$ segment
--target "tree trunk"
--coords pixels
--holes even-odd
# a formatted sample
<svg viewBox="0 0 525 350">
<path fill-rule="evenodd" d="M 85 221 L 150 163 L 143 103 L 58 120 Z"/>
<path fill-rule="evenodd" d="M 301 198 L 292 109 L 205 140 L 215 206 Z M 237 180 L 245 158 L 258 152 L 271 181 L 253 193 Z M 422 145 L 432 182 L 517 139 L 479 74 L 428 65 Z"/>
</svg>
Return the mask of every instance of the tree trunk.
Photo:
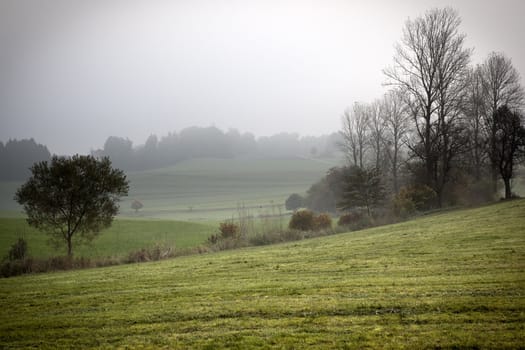
<svg viewBox="0 0 525 350">
<path fill-rule="evenodd" d="M 512 198 L 511 185 L 510 180 L 512 180 L 508 177 L 504 177 L 506 178 L 503 178 L 505 187 L 505 199 L 510 199 Z"/>
<path fill-rule="evenodd" d="M 68 256 L 70 259 L 73 255 L 72 250 L 72 237 L 70 236 L 68 236 L 67 241 Z"/>
</svg>

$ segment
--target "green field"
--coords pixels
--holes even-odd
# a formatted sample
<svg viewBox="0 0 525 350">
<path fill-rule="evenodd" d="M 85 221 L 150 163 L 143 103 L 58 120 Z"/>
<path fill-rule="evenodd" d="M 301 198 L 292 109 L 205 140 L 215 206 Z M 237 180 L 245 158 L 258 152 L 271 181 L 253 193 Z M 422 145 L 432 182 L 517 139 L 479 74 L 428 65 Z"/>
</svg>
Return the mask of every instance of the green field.
<svg viewBox="0 0 525 350">
<path fill-rule="evenodd" d="M 173 167 L 144 172 L 133 172 L 128 174 L 131 184 L 130 196 L 122 202 L 122 217 L 135 215 L 129 205 L 135 197 L 145 205 L 141 213 L 144 217 L 171 218 L 179 220 L 221 220 L 235 215 L 237 206 L 244 204 L 255 215 L 265 214 L 272 210 L 272 206 L 284 206 L 285 199 L 292 193 L 303 193 L 326 173 L 329 168 L 337 164 L 337 160 L 283 159 L 278 160 L 260 159 L 198 159 L 180 163 Z"/>
<path fill-rule="evenodd" d="M 282 349 L 303 348 L 450 348 L 490 349 L 523 348 L 525 337 L 525 200 L 500 203 L 480 208 L 432 215 L 408 222 L 361 231 L 279 245 L 179 258 L 168 261 L 10 278 L 0 280 L 0 348 L 186 348 L 278 348 Z"/>
<path fill-rule="evenodd" d="M 145 171 L 127 173 L 130 184 L 129 196 L 122 199 L 120 217 L 157 218 L 188 221 L 216 221 L 231 217 L 236 214 L 237 205 L 245 205 L 253 215 L 267 214 L 279 206 L 283 208 L 285 199 L 292 193 L 304 193 L 315 182 L 325 175 L 329 168 L 338 165 L 342 161 L 335 159 L 197 159 L 181 162 L 172 167 Z M 15 191 L 22 184 L 19 182 L 0 182 L 0 216 L 20 216 L 21 209 L 13 199 Z M 129 207 L 134 199 L 139 199 L 145 207 L 137 214 Z"/>
<path fill-rule="evenodd" d="M 298 159 L 199 159 L 182 162 L 173 167 L 160 169 L 127 173 L 130 183 L 130 194 L 121 201 L 121 212 L 111 228 L 105 231 L 88 246 L 80 246 L 74 250 L 76 256 L 95 258 L 124 256 L 131 251 L 162 243 L 179 248 L 192 247 L 203 243 L 216 230 L 217 222 L 239 216 L 237 206 L 242 205 L 246 208 L 246 214 L 255 216 L 284 213 L 284 201 L 290 194 L 296 192 L 303 193 L 314 182 L 321 178 L 330 167 L 337 164 L 336 160 Z M 25 223 L 21 209 L 13 199 L 14 193 L 21 183 L 17 182 L 0 182 L 0 258 L 4 257 L 12 244 L 21 236 L 28 240 L 30 256 L 41 258 L 64 254 L 64 247 L 57 251 L 47 243 L 49 237 L 29 227 Z M 131 209 L 131 201 L 138 199 L 145 205 L 138 213 Z"/>
<path fill-rule="evenodd" d="M 131 252 L 161 244 L 178 248 L 194 247 L 203 243 L 216 229 L 215 225 L 200 223 L 150 219 L 146 220 L 117 219 L 110 228 L 101 232 L 99 236 L 89 244 L 85 245 L 74 246 L 74 256 L 92 258 L 121 257 L 126 256 Z M 47 258 L 58 255 L 66 255 L 66 249 L 64 245 L 57 249 L 52 245 L 48 244 L 49 236 L 30 227 L 23 218 L 0 218 L 0 259 L 6 256 L 11 246 L 20 236 L 28 242 L 29 255 L 35 258 Z"/>
</svg>

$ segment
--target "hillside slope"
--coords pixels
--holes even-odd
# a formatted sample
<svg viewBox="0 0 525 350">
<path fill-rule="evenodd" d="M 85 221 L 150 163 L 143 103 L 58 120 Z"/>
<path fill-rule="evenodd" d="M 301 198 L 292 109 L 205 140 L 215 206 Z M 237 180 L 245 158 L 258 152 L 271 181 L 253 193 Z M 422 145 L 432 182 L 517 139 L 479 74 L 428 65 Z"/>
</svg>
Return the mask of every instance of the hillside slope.
<svg viewBox="0 0 525 350">
<path fill-rule="evenodd" d="M 525 343 L 525 199 L 475 209 L 439 214 L 400 224 L 288 244 L 174 259 L 170 261 L 5 279 L 0 281 L 0 347 L 81 348 L 144 347 L 161 348 L 437 348 L 518 348 Z"/>
<path fill-rule="evenodd" d="M 127 176 L 130 181 L 129 196 L 122 198 L 120 216 L 125 217 L 157 218 L 188 221 L 215 221 L 230 218 L 237 213 L 237 204 L 245 204 L 253 215 L 266 214 L 276 206 L 284 206 L 285 199 L 292 193 L 304 193 L 315 182 L 321 179 L 330 168 L 340 164 L 341 159 L 262 159 L 233 158 L 229 159 L 195 159 L 181 162 L 172 167 L 141 171 L 128 172 Z M 16 190 L 23 182 L 0 182 L 0 216 L 20 216 L 22 209 L 13 199 Z M 144 206 L 137 215 L 130 205 L 134 199 L 140 200 Z"/>
</svg>

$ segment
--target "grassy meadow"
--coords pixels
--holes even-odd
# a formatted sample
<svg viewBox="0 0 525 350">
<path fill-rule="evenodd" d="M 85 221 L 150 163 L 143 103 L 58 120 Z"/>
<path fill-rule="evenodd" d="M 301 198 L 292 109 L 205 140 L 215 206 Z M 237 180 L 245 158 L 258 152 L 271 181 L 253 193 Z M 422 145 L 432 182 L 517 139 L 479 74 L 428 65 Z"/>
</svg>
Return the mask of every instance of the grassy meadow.
<svg viewBox="0 0 525 350">
<path fill-rule="evenodd" d="M 473 209 L 430 215 L 405 223 L 285 244 L 171 259 L 167 261 L 10 278 L 0 281 L 0 348 L 175 348 L 232 349 L 267 348 L 291 349 L 296 348 L 469 348 L 510 349 L 523 347 L 525 338 L 525 200 L 516 200 Z"/>
<path fill-rule="evenodd" d="M 245 207 L 245 213 L 256 217 L 260 215 L 277 215 L 284 212 L 284 201 L 293 192 L 303 193 L 313 183 L 321 178 L 329 168 L 337 164 L 337 159 L 298 159 L 198 159 L 182 162 L 173 167 L 127 173 L 130 184 L 129 196 L 122 199 L 121 212 L 110 229 L 106 230 L 89 245 L 74 248 L 75 255 L 93 258 L 122 256 L 132 251 L 162 243 L 179 248 L 193 247 L 205 242 L 208 236 L 216 231 L 219 221 L 239 216 L 237 208 L 240 204 Z M 48 244 L 48 236 L 38 232 L 27 225 L 20 207 L 13 199 L 14 193 L 22 182 L 0 182 L 0 258 L 4 257 L 13 243 L 20 237 L 24 237 L 28 242 L 30 255 L 36 258 L 45 258 L 57 255 L 64 255 L 65 248 L 61 247 L 57 250 Z M 144 208 L 137 212 L 131 209 L 131 202 L 137 198 L 144 204 Z M 282 218 L 286 226 L 288 218 Z"/>
<path fill-rule="evenodd" d="M 204 243 L 207 239 L 216 229 L 216 225 L 201 223 L 151 219 L 147 220 L 119 219 L 115 220 L 110 228 L 103 231 L 91 243 L 74 246 L 74 254 L 78 257 L 94 258 L 119 257 L 127 256 L 130 252 L 151 247 L 157 244 L 180 248 L 194 247 Z M 28 242 L 28 254 L 35 258 L 47 258 L 59 255 L 66 255 L 66 246 L 55 247 L 48 242 L 49 236 L 29 226 L 23 218 L 0 218 L 0 259 L 6 256 L 11 246 L 20 236 Z"/>
<path fill-rule="evenodd" d="M 283 210 L 286 198 L 293 193 L 304 193 L 313 183 L 317 181 L 332 167 L 338 164 L 338 160 L 298 159 L 196 159 L 182 162 L 172 167 L 142 172 L 130 172 L 128 175 L 131 185 L 129 196 L 121 203 L 121 215 L 126 217 L 136 215 L 130 207 L 132 200 L 137 198 L 145 205 L 139 213 L 142 217 L 165 218 L 196 221 L 223 220 L 237 214 L 237 205 L 244 205 L 254 215 L 266 215 L 280 206 Z"/>
<path fill-rule="evenodd" d="M 124 197 L 121 203 L 120 217 L 149 219 L 151 218 L 188 221 L 219 221 L 236 215 L 238 205 L 244 205 L 253 216 L 265 215 L 284 207 L 285 200 L 291 193 L 304 193 L 312 184 L 320 179 L 332 167 L 340 164 L 340 159 L 249 159 L 236 158 L 232 159 L 195 159 L 181 162 L 172 167 L 143 171 L 126 172 L 130 183 L 129 197 Z M 13 199 L 14 193 L 22 182 L 0 182 L 0 217 L 20 216 L 21 208 Z M 131 208 L 131 202 L 135 199 L 140 200 L 145 206 L 137 213 Z"/>
</svg>

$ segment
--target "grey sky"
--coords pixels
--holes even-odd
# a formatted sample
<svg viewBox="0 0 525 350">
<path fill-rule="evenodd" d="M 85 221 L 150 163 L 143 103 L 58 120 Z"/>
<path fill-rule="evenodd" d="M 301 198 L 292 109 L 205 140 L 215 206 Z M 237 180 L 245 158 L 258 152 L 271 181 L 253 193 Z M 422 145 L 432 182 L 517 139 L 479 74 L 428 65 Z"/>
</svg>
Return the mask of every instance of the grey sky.
<svg viewBox="0 0 525 350">
<path fill-rule="evenodd" d="M 316 0 L 307 1 L 191 0 L 180 1 L 146 0 L 0 0 L 0 140 L 33 137 L 57 153 L 85 153 L 102 146 L 106 138 L 111 135 L 128 137 L 139 145 L 152 133 L 162 136 L 189 126 L 216 126 L 224 130 L 231 128 L 261 136 L 284 131 L 297 132 L 303 135 L 318 135 L 339 130 L 342 111 L 356 101 L 370 101 L 384 93 L 382 69 L 391 64 L 394 44 L 399 41 L 404 23 L 408 17 L 414 18 L 430 8 L 448 6 L 456 8 L 463 20 L 462 29 L 467 35 L 467 46 L 476 48 L 472 63 L 481 62 L 490 51 L 502 51 L 511 57 L 516 68 L 525 76 L 525 54 L 523 18 L 525 7 L 523 0 L 475 1 L 402 1 L 376 0 L 358 1 Z"/>
</svg>

